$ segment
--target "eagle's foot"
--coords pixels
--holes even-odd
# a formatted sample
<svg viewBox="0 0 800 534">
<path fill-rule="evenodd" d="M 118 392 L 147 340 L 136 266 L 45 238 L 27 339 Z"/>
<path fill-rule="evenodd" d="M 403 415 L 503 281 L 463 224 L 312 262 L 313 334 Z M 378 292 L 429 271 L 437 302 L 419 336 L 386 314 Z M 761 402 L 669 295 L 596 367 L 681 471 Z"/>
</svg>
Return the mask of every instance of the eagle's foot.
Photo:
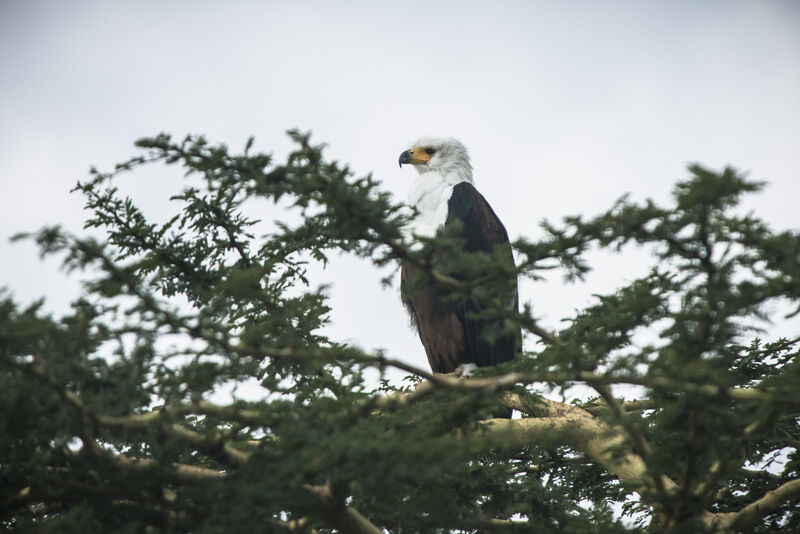
<svg viewBox="0 0 800 534">
<path fill-rule="evenodd" d="M 463 365 L 460 365 L 454 369 L 452 373 L 444 373 L 448 376 L 451 376 L 455 378 L 459 378 L 462 380 L 466 379 L 469 374 L 468 372 L 465 372 L 464 367 Z"/>
</svg>

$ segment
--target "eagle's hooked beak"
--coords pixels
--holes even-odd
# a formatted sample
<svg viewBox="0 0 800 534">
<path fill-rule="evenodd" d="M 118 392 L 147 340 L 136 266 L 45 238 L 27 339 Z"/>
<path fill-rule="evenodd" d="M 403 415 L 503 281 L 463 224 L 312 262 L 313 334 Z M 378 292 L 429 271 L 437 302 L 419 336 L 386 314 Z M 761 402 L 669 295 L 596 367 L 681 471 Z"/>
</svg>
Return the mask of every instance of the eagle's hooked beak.
<svg viewBox="0 0 800 534">
<path fill-rule="evenodd" d="M 404 163 L 407 164 L 412 162 L 412 156 L 410 150 L 405 150 L 407 151 L 402 152 L 399 158 L 399 165 L 401 169 Z"/>
</svg>

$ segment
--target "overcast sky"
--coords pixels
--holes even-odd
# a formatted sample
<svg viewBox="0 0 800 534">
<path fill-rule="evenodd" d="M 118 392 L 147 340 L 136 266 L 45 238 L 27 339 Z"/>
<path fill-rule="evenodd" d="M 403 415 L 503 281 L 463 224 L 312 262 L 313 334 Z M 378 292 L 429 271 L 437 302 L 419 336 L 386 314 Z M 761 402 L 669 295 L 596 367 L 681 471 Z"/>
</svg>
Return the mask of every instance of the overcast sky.
<svg viewBox="0 0 800 534">
<path fill-rule="evenodd" d="M 179 136 L 194 132 L 237 148 L 252 134 L 259 149 L 283 155 L 290 146 L 284 131 L 298 126 L 329 144 L 328 156 L 350 163 L 359 175 L 371 172 L 401 200 L 416 173 L 397 167 L 398 155 L 414 138 L 429 134 L 461 138 L 471 151 L 477 184 L 514 236 L 538 237 L 540 220 L 601 212 L 624 193 L 665 202 L 689 161 L 719 168 L 728 163 L 771 185 L 746 204 L 777 228 L 797 228 L 800 191 L 800 2 L 693 2 L 277 2 L 137 2 L 0 0 L 0 282 L 24 302 L 47 294 L 50 309 L 62 310 L 77 293 L 77 281 L 59 272 L 56 262 L 41 263 L 32 244 L 9 244 L 8 235 L 58 222 L 77 232 L 83 222 L 82 198 L 68 192 L 93 164 L 104 170 L 134 154 L 133 140 L 163 131 Z M 364 262 L 340 258 L 315 281 L 332 283 L 333 323 L 328 333 L 427 367 L 423 350 L 407 322 L 395 288 L 382 289 L 378 272 Z M 584 285 L 566 286 L 559 277 L 522 286 L 522 296 L 550 328 L 597 292 L 606 291 L 647 270 L 643 253 L 633 251 L 620 257 L 597 256 L 597 269 Z M 166 194 L 180 187 L 180 172 L 125 177 L 135 200 L 157 216 Z"/>
</svg>

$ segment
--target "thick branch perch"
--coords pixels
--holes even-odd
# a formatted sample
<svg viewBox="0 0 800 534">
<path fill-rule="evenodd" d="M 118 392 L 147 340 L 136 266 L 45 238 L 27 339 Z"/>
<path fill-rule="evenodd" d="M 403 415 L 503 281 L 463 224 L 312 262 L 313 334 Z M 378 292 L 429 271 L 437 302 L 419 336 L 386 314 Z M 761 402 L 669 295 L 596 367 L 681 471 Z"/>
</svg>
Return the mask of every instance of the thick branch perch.
<svg viewBox="0 0 800 534">
<path fill-rule="evenodd" d="M 472 443 L 477 452 L 490 448 L 498 448 L 507 449 L 520 447 L 534 443 L 546 445 L 554 443 L 564 444 L 584 453 L 641 493 L 647 489 L 646 466 L 640 457 L 630 452 L 621 452 L 621 448 L 629 448 L 623 433 L 600 422 L 581 409 L 543 399 L 545 409 L 550 412 L 551 417 L 521 419 L 517 420 L 501 419 L 493 419 L 482 424 L 481 432 L 466 437 L 467 443 Z M 667 479 L 665 483 L 674 488 L 675 483 Z"/>
</svg>

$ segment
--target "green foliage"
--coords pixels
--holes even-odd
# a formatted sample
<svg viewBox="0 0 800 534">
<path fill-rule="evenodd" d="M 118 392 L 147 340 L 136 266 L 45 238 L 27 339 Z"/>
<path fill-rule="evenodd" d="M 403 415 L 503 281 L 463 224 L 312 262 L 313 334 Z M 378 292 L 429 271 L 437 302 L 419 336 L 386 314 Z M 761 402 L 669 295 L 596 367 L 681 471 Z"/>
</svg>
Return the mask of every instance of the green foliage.
<svg viewBox="0 0 800 534">
<path fill-rule="evenodd" d="M 773 338 L 768 331 L 771 307 L 780 302 L 800 311 L 800 236 L 795 232 L 774 232 L 753 215 L 736 211 L 741 197 L 762 187 L 729 168 L 717 172 L 692 164 L 688 179 L 676 185 L 671 207 L 620 199 L 609 211 L 593 218 L 568 217 L 559 225 L 544 223 L 542 239 L 516 241 L 518 275 L 540 280 L 556 269 L 568 280 L 580 280 L 590 269 L 585 254 L 596 247 L 623 255 L 631 243 L 649 248 L 655 261 L 635 279 L 576 313 L 558 333 L 541 328 L 529 311 L 513 315 L 493 296 L 504 293 L 514 272 L 499 254 L 465 254 L 455 228 L 413 247 L 401 232 L 411 213 L 392 199 L 371 176 L 356 179 L 347 166 L 327 161 L 307 135 L 290 132 L 297 148 L 279 165 L 269 154 L 233 153 L 198 136 L 176 141 L 166 134 L 136 142 L 145 154 L 78 184 L 89 214 L 85 227 L 101 231 L 104 239 L 71 235 L 54 226 L 33 234 L 43 254 L 60 254 L 67 268 L 85 272 L 85 291 L 67 316 L 55 318 L 43 312 L 41 302 L 23 308 L 5 293 L 0 301 L 0 519 L 7 530 L 106 532 L 332 532 L 616 532 L 645 530 L 652 532 L 792 532 L 798 528 L 800 409 L 798 338 Z M 385 356 L 338 343 L 324 334 L 330 311 L 324 290 L 309 279 L 309 262 L 326 263 L 331 253 L 350 253 L 380 267 L 407 260 L 422 274 L 415 285 L 437 284 L 486 306 L 486 316 L 501 316 L 543 342 L 521 358 L 464 381 L 434 375 Z M 121 194 L 119 176 L 155 162 L 181 167 L 187 176 L 184 186 L 173 182 L 175 215 L 162 223 L 152 222 L 132 199 Z M 564 404 L 539 396 L 577 384 L 588 386 L 598 397 L 586 403 Z M 291 212 L 265 235 L 252 213 L 266 202 Z M 219 392 L 258 383 L 263 399 L 215 405 Z M 404 387 L 372 378 L 394 365 L 416 377 Z M 617 398 L 619 385 L 635 386 L 639 399 L 626 403 Z M 510 407 L 522 412 L 521 419 L 491 418 Z"/>
</svg>

